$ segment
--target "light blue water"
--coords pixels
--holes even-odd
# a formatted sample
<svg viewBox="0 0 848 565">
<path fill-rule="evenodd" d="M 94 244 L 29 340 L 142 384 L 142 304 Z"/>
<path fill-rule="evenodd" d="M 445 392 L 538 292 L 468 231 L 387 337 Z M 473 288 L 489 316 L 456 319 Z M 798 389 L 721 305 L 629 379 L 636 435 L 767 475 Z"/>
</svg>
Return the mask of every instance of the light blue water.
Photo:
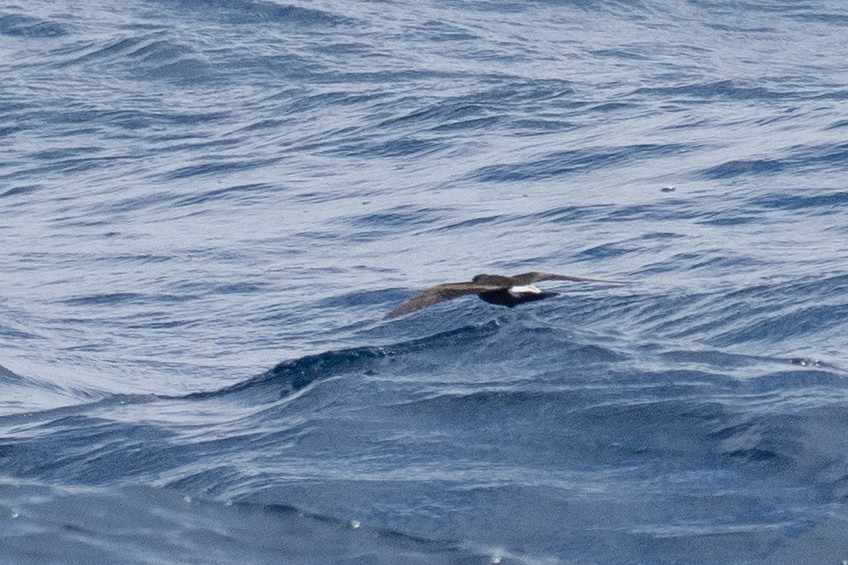
<svg viewBox="0 0 848 565">
<path fill-rule="evenodd" d="M 314 2 L 302 5 L 243 0 L 58 3 L 35 0 L 0 9 L 0 563 L 839 563 L 848 558 L 848 184 L 848 6 L 834 0 L 472 2 Z M 387 322 L 381 317 L 423 287 L 487 272 L 520 273 L 530 269 L 632 281 L 629 285 L 540 283 L 562 296 L 508 310 L 466 297 Z"/>
</svg>

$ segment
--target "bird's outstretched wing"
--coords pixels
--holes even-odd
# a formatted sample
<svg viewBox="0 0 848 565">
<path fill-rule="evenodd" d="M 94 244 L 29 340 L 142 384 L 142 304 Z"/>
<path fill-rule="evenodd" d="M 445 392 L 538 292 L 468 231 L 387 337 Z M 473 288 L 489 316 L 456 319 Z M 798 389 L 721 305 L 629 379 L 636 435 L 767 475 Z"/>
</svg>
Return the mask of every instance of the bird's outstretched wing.
<svg viewBox="0 0 848 565">
<path fill-rule="evenodd" d="M 426 307 L 440 302 L 450 300 L 465 295 L 497 290 L 501 289 L 504 287 L 471 283 L 445 283 L 427 289 L 414 296 L 403 303 L 398 307 L 387 314 L 384 319 L 394 318 Z"/>
<path fill-rule="evenodd" d="M 555 274 L 540 272 L 530 272 L 517 275 L 512 277 L 517 285 L 527 285 L 546 280 L 560 280 L 578 282 L 598 282 L 614 284 L 626 284 L 628 281 L 620 281 L 589 278 L 576 276 Z"/>
</svg>

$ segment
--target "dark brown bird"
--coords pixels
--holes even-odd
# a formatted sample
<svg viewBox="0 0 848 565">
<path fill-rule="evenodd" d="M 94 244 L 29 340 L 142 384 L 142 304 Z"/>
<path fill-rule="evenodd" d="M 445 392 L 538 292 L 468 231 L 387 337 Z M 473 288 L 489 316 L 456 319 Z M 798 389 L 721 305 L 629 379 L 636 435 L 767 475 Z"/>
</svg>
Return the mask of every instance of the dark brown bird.
<svg viewBox="0 0 848 565">
<path fill-rule="evenodd" d="M 512 308 L 518 304 L 545 299 L 556 295 L 559 293 L 540 291 L 533 283 L 546 280 L 559 280 L 579 282 L 598 282 L 620 284 L 624 282 L 538 272 L 531 272 L 512 276 L 481 274 L 474 276 L 471 282 L 445 283 L 427 289 L 414 296 L 386 315 L 386 319 L 394 318 L 440 302 L 475 293 L 483 301 Z"/>
</svg>

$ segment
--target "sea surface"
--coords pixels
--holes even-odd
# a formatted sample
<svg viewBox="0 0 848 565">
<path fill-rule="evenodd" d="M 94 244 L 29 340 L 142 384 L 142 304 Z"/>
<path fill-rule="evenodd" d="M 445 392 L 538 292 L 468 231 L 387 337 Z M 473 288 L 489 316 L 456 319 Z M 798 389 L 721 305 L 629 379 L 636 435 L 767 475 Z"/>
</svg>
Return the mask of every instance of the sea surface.
<svg viewBox="0 0 848 565">
<path fill-rule="evenodd" d="M 844 564 L 848 558 L 848 6 L 843 0 L 576 0 L 472 1 L 98 0 L 12 0 L 0 6 L 0 564 L 72 564 Z M 514 273 L 542 271 L 624 281 L 628 284 L 543 282 L 557 297 L 508 310 L 467 296 L 388 321 L 382 316 L 425 287 L 482 273 Z"/>
</svg>

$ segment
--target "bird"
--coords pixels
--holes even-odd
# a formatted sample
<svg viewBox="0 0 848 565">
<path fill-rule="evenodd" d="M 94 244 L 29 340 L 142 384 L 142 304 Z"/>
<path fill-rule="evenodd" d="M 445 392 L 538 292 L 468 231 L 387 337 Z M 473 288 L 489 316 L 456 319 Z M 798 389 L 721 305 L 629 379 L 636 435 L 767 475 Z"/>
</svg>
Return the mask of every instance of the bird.
<svg viewBox="0 0 848 565">
<path fill-rule="evenodd" d="M 443 283 L 424 290 L 404 302 L 386 315 L 383 319 L 392 319 L 424 308 L 440 302 L 454 299 L 465 295 L 474 294 L 486 302 L 511 308 L 522 303 L 541 300 L 558 295 L 557 292 L 539 290 L 533 283 L 549 280 L 558 280 L 578 282 L 596 282 L 616 284 L 622 284 L 626 281 L 616 281 L 540 272 L 530 272 L 511 276 L 488 274 L 478 274 L 469 282 Z"/>
</svg>

